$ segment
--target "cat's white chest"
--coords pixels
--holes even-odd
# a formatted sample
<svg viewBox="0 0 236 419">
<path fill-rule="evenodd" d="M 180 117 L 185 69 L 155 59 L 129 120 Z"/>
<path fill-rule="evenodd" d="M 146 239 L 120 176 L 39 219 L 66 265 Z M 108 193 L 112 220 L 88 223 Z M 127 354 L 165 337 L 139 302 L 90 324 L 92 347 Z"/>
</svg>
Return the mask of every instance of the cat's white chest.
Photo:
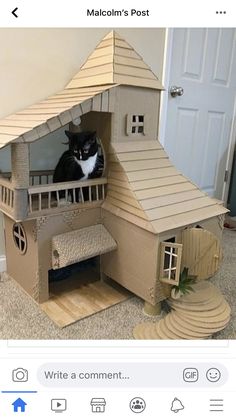
<svg viewBox="0 0 236 419">
<path fill-rule="evenodd" d="M 83 170 L 84 176 L 80 179 L 83 180 L 88 179 L 89 174 L 94 170 L 97 158 L 97 152 L 95 155 L 90 157 L 86 160 L 80 160 L 76 159 L 77 163 L 81 166 L 82 172 Z"/>
</svg>

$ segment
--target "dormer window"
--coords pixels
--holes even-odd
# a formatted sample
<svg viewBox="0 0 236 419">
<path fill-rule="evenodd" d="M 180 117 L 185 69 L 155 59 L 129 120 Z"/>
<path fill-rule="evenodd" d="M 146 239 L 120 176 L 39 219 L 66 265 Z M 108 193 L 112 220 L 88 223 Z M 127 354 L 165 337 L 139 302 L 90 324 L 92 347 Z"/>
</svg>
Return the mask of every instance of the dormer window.
<svg viewBox="0 0 236 419">
<path fill-rule="evenodd" d="M 126 127 L 127 135 L 136 135 L 134 136 L 141 135 L 145 135 L 145 115 L 141 114 L 137 115 L 132 114 L 128 114 L 127 117 L 127 125 Z"/>
</svg>

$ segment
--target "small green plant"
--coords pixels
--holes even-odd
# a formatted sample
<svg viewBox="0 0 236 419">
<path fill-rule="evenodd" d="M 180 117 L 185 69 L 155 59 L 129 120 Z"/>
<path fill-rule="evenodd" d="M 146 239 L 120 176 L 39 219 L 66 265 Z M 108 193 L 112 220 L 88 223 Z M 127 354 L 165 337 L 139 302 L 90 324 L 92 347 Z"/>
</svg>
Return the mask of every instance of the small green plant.
<svg viewBox="0 0 236 419">
<path fill-rule="evenodd" d="M 194 292 L 194 290 L 192 287 L 192 285 L 196 283 L 196 276 L 190 275 L 188 273 L 188 268 L 184 267 L 182 272 L 180 273 L 179 284 L 172 287 L 176 292 L 178 291 L 183 295 L 187 294 L 191 292 Z"/>
</svg>

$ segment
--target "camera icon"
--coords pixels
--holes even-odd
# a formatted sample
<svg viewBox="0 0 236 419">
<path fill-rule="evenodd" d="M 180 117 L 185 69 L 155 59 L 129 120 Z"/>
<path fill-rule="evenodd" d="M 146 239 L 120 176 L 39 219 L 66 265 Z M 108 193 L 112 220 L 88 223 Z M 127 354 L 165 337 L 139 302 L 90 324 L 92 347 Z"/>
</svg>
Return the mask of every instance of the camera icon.
<svg viewBox="0 0 236 419">
<path fill-rule="evenodd" d="M 21 368 L 17 368 L 12 371 L 12 381 L 17 382 L 27 382 L 28 380 L 28 370 Z"/>
</svg>

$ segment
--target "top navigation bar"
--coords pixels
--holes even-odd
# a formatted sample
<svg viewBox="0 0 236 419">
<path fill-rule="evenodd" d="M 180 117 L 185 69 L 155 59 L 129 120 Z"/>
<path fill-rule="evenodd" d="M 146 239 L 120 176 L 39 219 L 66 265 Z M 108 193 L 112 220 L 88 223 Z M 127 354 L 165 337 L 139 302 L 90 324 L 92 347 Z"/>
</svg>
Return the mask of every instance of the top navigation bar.
<svg viewBox="0 0 236 419">
<path fill-rule="evenodd" d="M 223 0 L 211 1 L 199 0 L 194 2 L 187 0 L 169 0 L 152 2 L 154 1 L 132 0 L 121 0 L 118 2 L 111 2 L 107 0 L 87 0 L 87 2 L 81 2 L 77 0 L 62 0 L 58 1 L 54 0 L 47 1 L 43 0 L 39 2 L 30 0 L 2 0 L 0 4 L 0 27 L 187 27 L 234 27 L 236 20 L 236 4 L 230 0 Z"/>
</svg>

